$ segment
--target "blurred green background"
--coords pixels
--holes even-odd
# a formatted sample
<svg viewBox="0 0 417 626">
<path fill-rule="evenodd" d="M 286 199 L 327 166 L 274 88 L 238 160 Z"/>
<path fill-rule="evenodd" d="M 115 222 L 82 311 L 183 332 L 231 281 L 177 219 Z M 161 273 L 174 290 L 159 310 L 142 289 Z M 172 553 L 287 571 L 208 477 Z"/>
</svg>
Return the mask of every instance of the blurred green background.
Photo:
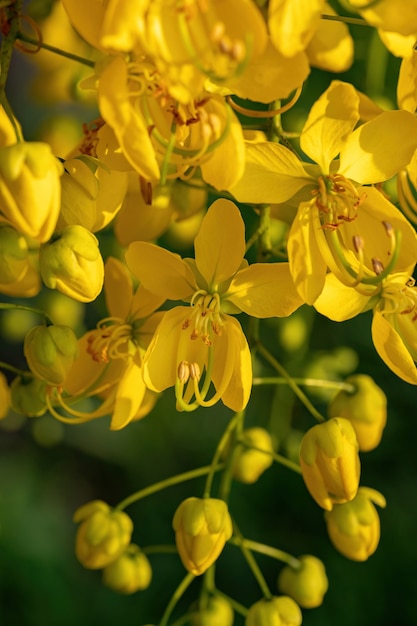
<svg viewBox="0 0 417 626">
<path fill-rule="evenodd" d="M 124 598 L 103 587 L 99 572 L 86 571 L 76 561 L 73 550 L 76 527 L 71 521 L 75 508 L 89 500 L 102 499 L 112 505 L 137 490 L 173 474 L 209 463 L 214 449 L 231 415 L 223 406 L 190 414 L 177 413 L 171 390 L 160 398 L 152 415 L 120 432 L 109 432 L 107 418 L 83 426 L 63 426 L 47 416 L 34 419 L 7 418 L 0 425 L 0 626 L 102 626 L 156 623 L 185 572 L 176 555 L 150 556 L 154 578 L 149 590 Z M 414 444 L 417 438 L 416 389 L 397 379 L 378 358 L 370 338 L 371 314 L 338 325 L 302 309 L 288 321 L 267 322 L 262 327 L 262 337 L 294 375 L 308 374 L 338 378 L 352 371 L 371 374 L 388 396 L 389 417 L 382 443 L 375 451 L 362 455 L 362 484 L 379 490 L 387 497 L 387 509 L 380 511 L 382 533 L 379 549 L 366 563 L 352 563 L 337 553 L 328 540 L 321 511 L 309 496 L 299 476 L 276 464 L 254 486 L 234 485 L 230 505 L 242 532 L 251 539 L 267 543 L 297 555 L 311 553 L 324 560 L 331 585 L 321 608 L 303 611 L 304 626 L 417 626 L 417 540 L 417 457 Z M 35 70 L 29 59 L 16 53 L 8 86 L 10 99 L 28 140 L 53 127 L 56 112 L 87 121 L 94 118 L 95 111 L 83 103 L 59 105 L 35 98 L 28 82 Z M 399 61 L 390 57 L 370 28 L 351 27 L 356 43 L 356 60 L 350 72 L 336 78 L 349 81 L 388 107 L 395 107 L 395 87 Z M 200 495 L 204 482 L 200 479 L 172 488 L 129 507 L 135 526 L 133 540 L 140 545 L 172 543 L 171 516 L 182 499 L 191 495 Z M 248 412 L 248 423 L 279 427 L 291 409 L 301 427 L 314 424 L 302 408 L 284 388 L 255 388 Z M 227 545 L 217 567 L 217 586 L 247 606 L 259 599 L 260 591 L 237 548 Z M 20 313 L 11 315 L 0 315 L 0 359 L 24 367 L 21 342 L 24 332 L 38 319 Z M 288 113 L 288 127 L 295 125 L 335 76 L 313 70 L 296 111 Z M 84 310 L 45 290 L 33 304 L 49 309 L 55 316 L 71 316 L 80 333 L 84 327 Z M 276 590 L 276 580 L 281 564 L 261 555 L 257 558 L 272 590 Z M 88 327 L 103 315 L 103 297 L 88 308 Z M 185 611 L 195 597 L 199 584 L 197 579 L 179 606 Z M 114 253 L 108 233 L 100 236 L 104 254 Z M 322 398 L 313 397 L 319 409 L 326 412 Z M 248 219 L 249 232 L 254 220 Z"/>
</svg>

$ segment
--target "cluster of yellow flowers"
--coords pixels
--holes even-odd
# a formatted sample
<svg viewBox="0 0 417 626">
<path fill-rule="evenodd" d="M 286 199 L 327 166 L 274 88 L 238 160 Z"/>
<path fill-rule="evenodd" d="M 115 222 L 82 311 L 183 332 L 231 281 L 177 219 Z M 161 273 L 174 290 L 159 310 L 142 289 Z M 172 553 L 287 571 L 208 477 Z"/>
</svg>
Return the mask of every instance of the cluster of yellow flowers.
<svg viewBox="0 0 417 626">
<path fill-rule="evenodd" d="M 56 0 L 41 27 L 44 32 L 62 33 L 90 70 L 79 85 L 97 105 L 98 117 L 84 126 L 81 141 L 59 160 L 46 142 L 26 141 L 4 92 L 13 45 L 30 40 L 21 30 L 21 0 L 1 2 L 0 167 L 0 292 L 5 297 L 0 309 L 19 307 L 47 286 L 82 304 L 94 301 L 103 290 L 108 315 L 78 338 L 70 326 L 54 323 L 49 313 L 33 309 L 44 321 L 26 333 L 23 347 L 27 371 L 1 362 L 10 379 L 1 373 L 2 416 L 12 411 L 32 418 L 48 412 L 62 423 L 79 424 L 110 415 L 110 430 L 119 430 L 151 413 L 161 393 L 173 387 L 177 410 L 188 412 L 222 402 L 233 414 L 209 466 L 169 478 L 133 495 L 114 508 L 97 499 L 76 510 L 76 556 L 86 568 L 103 570 L 103 583 L 124 594 L 148 588 L 153 573 L 145 550 L 131 542 L 133 524 L 123 508 L 149 494 L 198 476 L 207 476 L 204 493 L 183 500 L 173 516 L 176 548 L 187 573 L 161 618 L 160 626 L 167 626 L 177 602 L 194 578 L 204 574 L 199 599 L 182 621 L 202 626 L 232 626 L 235 613 L 244 616 L 246 626 L 299 626 L 303 609 L 320 606 L 329 585 L 323 563 L 313 555 L 294 556 L 243 536 L 229 510 L 229 496 L 233 481 L 254 484 L 275 460 L 300 473 L 311 496 L 323 510 L 330 541 L 345 557 L 363 562 L 377 549 L 381 526 L 375 505 L 386 506 L 381 493 L 360 485 L 360 456 L 379 445 L 387 417 L 386 396 L 369 375 L 357 374 L 336 382 L 326 417 L 322 416 L 259 338 L 260 319 L 287 318 L 304 305 L 339 323 L 372 310 L 372 338 L 379 356 L 399 379 L 417 385 L 417 294 L 413 274 L 417 260 L 417 72 L 417 0 L 342 0 L 339 15 L 325 0 Z M 388 52 L 401 58 L 395 110 L 385 110 L 349 83 L 335 78 L 314 102 L 298 133 L 284 130 L 285 112 L 295 105 L 312 67 L 337 74 L 351 67 L 355 53 L 348 20 L 376 29 Z M 267 383 L 258 374 L 261 360 L 275 371 L 274 384 L 288 384 L 318 422 L 303 434 L 297 460 L 286 457 L 265 425 L 244 426 L 253 385 Z M 239 547 L 260 586 L 262 598 L 248 608 L 215 586 L 214 566 L 226 543 Z M 193 258 L 182 258 L 160 242 L 172 221 L 197 219 Z M 271 593 L 253 556 L 260 551 L 285 563 L 278 576 L 279 597 Z M 99 233 L 111 231 L 115 247 L 103 260 Z M 64 80 L 80 79 L 80 71 L 72 59 Z M 283 233 L 277 245 L 270 242 L 274 225 Z M 220 471 L 223 480 L 214 498 L 213 478 Z M 94 399 L 94 409 L 81 411 L 86 398 Z M 256 233 L 248 236 L 248 222 L 257 219 Z M 236 315 L 250 319 L 242 328 Z"/>
</svg>

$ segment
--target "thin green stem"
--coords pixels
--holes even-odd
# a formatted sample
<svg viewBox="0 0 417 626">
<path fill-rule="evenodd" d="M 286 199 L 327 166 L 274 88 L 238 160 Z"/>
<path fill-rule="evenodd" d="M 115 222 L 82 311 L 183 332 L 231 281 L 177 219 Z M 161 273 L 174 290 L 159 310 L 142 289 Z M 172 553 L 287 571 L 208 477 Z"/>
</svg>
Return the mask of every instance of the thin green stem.
<svg viewBox="0 0 417 626">
<path fill-rule="evenodd" d="M 237 538 L 233 537 L 228 541 L 239 547 L 243 545 L 250 550 L 263 554 L 287 564 L 296 570 L 301 566 L 300 560 L 286 552 L 268 545 L 244 538 Z"/>
<path fill-rule="evenodd" d="M 343 390 L 349 393 L 354 393 L 356 387 L 352 384 L 340 381 L 297 377 L 293 377 L 292 381 L 299 385 L 310 387 L 314 387 Z M 288 385 L 288 379 L 283 377 L 254 377 L 252 383 L 254 386 L 265 385 Z"/>
<path fill-rule="evenodd" d="M 3 35 L 2 39 L 0 55 L 0 64 L 1 68 L 0 79 L 0 94 L 3 94 L 7 80 L 14 46 L 19 28 L 19 21 L 22 8 L 22 0 L 18 0 L 4 9 L 6 22 L 3 27 L 8 28 L 7 34 Z"/>
<path fill-rule="evenodd" d="M 218 594 L 227 600 L 231 605 L 234 611 L 245 617 L 246 617 L 247 613 L 248 613 L 248 609 L 226 594 L 219 590 L 217 590 L 216 594 Z"/>
<path fill-rule="evenodd" d="M 15 309 L 22 310 L 33 313 L 42 317 L 45 321 L 48 326 L 54 325 L 52 318 L 45 312 L 40 309 L 24 305 L 13 303 L 4 303 L 0 302 L 0 309 L 7 310 L 11 310 Z"/>
<path fill-rule="evenodd" d="M 208 474 L 211 471 L 213 471 L 212 465 L 209 465 L 185 472 L 160 481 L 131 495 L 126 498 L 114 508 L 119 511 L 123 510 L 128 506 L 146 497 L 171 486 Z M 218 464 L 214 469 L 214 471 L 220 471 L 224 466 L 224 464 Z"/>
<path fill-rule="evenodd" d="M 141 547 L 142 552 L 147 555 L 158 554 L 178 554 L 177 546 L 169 544 L 166 545 L 162 544 L 153 545 Z"/>
<path fill-rule="evenodd" d="M 267 362 L 282 376 L 287 380 L 290 387 L 299 399 L 315 419 L 320 422 L 325 422 L 326 420 L 324 416 L 317 410 L 308 398 L 284 368 L 269 352 L 262 344 L 258 344 L 257 349 Z"/>
<path fill-rule="evenodd" d="M 237 413 L 230 421 L 223 434 L 214 454 L 213 459 L 211 465 L 211 469 L 207 477 L 203 495 L 204 498 L 209 498 L 211 492 L 212 484 L 216 470 L 219 465 L 220 459 L 233 431 L 236 427 L 237 423 L 243 414 L 244 413 Z"/>
<path fill-rule="evenodd" d="M 33 374 L 32 373 L 28 371 L 24 371 L 9 364 L 5 362 L 0 362 L 0 369 L 4 369 L 13 373 L 19 376 L 29 378 L 33 378 Z"/>
<path fill-rule="evenodd" d="M 250 549 L 245 544 L 245 540 L 237 527 L 235 522 L 233 520 L 234 536 L 228 541 L 240 549 L 259 586 L 264 597 L 268 600 L 272 599 L 272 594 L 260 569 Z"/>
<path fill-rule="evenodd" d="M 159 626 L 167 626 L 170 616 L 176 605 L 183 595 L 188 587 L 195 578 L 194 574 L 188 573 L 181 582 L 177 588 L 174 592 L 166 608 L 162 618 L 160 622 Z"/>
<path fill-rule="evenodd" d="M 32 44 L 37 47 L 44 49 L 58 55 L 74 61 L 87 66 L 91 68 L 95 68 L 95 62 L 80 56 L 61 49 L 56 47 L 37 40 L 19 31 L 17 34 L 16 39 L 23 42 Z"/>
<path fill-rule="evenodd" d="M 326 20 L 342 22 L 348 24 L 356 25 L 367 26 L 371 27 L 371 25 L 365 20 L 361 18 L 357 18 L 344 16 L 334 15 L 322 14 L 320 18 Z"/>
</svg>

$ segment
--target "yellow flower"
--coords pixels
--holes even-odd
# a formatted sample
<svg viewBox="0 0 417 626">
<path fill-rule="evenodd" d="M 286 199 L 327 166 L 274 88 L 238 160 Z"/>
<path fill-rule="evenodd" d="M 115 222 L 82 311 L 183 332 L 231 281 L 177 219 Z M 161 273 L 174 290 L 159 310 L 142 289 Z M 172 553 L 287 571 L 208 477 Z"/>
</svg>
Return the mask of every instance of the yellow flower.
<svg viewBox="0 0 417 626">
<path fill-rule="evenodd" d="M 165 313 L 144 358 L 144 381 L 151 390 L 160 391 L 175 385 L 178 409 L 190 410 L 202 406 L 211 406 L 220 399 L 235 412 L 243 409 L 248 402 L 252 381 L 251 357 L 245 336 L 240 325 L 229 313 L 245 312 L 259 318 L 290 315 L 302 302 L 293 287 L 287 263 L 268 264 L 261 263 L 248 266 L 244 259 L 245 249 L 244 224 L 239 211 L 232 202 L 220 198 L 209 208 L 195 241 L 195 260 L 184 259 L 151 243 L 135 242 L 129 246 L 126 256 L 128 266 L 147 290 L 170 300 L 182 300 L 188 302 L 189 306 L 176 306 Z M 217 391 L 210 400 L 206 399 L 211 381 Z M 196 401 L 189 403 L 194 394 Z"/>
<path fill-rule="evenodd" d="M 104 267 L 97 238 L 89 231 L 78 223 L 66 227 L 55 235 L 51 241 L 41 247 L 39 257 L 40 272 L 44 283 L 47 287 L 58 290 L 62 293 L 80 302 L 89 302 L 96 299 L 103 287 Z"/>
<path fill-rule="evenodd" d="M 89 569 L 102 569 L 121 555 L 130 542 L 131 535 L 133 530 L 133 524 L 129 516 L 122 511 L 112 510 L 104 501 L 96 500 L 79 507 L 73 517 L 74 522 L 81 523 L 77 531 L 75 548 L 77 558 L 83 566 Z"/>
<path fill-rule="evenodd" d="M 253 427 L 243 431 L 237 449 L 233 453 L 232 476 L 237 480 L 244 483 L 249 484 L 256 482 L 259 478 L 273 463 L 273 458 L 274 448 L 270 434 L 265 429 L 258 427 Z"/>
<path fill-rule="evenodd" d="M 234 613 L 230 602 L 224 597 L 218 594 L 214 594 L 209 596 L 207 603 L 199 609 L 198 606 L 192 606 L 191 618 L 190 622 L 192 626 L 233 626 L 234 620 Z"/>
<path fill-rule="evenodd" d="M 24 353 L 30 369 L 36 376 L 47 381 L 51 385 L 60 385 L 64 382 L 68 372 L 76 359 L 78 354 L 78 343 L 75 335 L 73 331 L 70 327 L 61 325 L 44 325 L 33 327 L 26 335 L 24 341 Z"/>
<path fill-rule="evenodd" d="M 33 297 L 40 291 L 41 285 L 39 273 L 35 267 L 34 256 L 29 249 L 28 243 L 24 236 L 19 233 L 13 228 L 3 223 L 0 227 L 0 292 L 6 295 L 14 297 Z"/>
<path fill-rule="evenodd" d="M 358 452 L 358 444 L 355 432 L 351 423 L 346 419 L 338 417 L 312 427 L 303 437 L 300 450 L 300 462 L 303 478 L 308 490 L 318 505 L 327 510 L 331 510 L 334 504 L 350 501 L 355 497 L 358 489 L 360 474 L 360 462 Z"/>
<path fill-rule="evenodd" d="M 41 142 L 23 142 L 0 148 L 0 198 L 1 214 L 5 220 L 21 233 L 42 243 L 49 240 L 55 228 L 59 212 L 61 192 L 60 179 L 62 172 L 62 165 L 53 154 L 49 145 Z"/>
<path fill-rule="evenodd" d="M 281 592 L 290 596 L 303 608 L 314 608 L 320 606 L 328 589 L 328 581 L 324 565 L 316 556 L 309 555 L 298 556 L 299 564 L 297 568 L 287 565 L 281 571 L 278 578 L 278 588 Z"/>
<path fill-rule="evenodd" d="M 385 498 L 376 490 L 365 487 L 360 487 L 356 496 L 352 501 L 344 504 L 336 504 L 331 511 L 325 511 L 325 518 L 329 537 L 337 550 L 347 558 L 357 561 L 366 561 L 377 549 L 380 537 L 380 521 L 374 503 L 384 508 L 386 504 Z"/>
<path fill-rule="evenodd" d="M 362 279 L 378 284 L 396 263 L 397 270 L 402 271 L 414 264 L 417 253 L 417 242 L 415 231 L 401 213 L 375 188 L 361 186 L 385 181 L 410 162 L 416 146 L 417 118 L 407 111 L 387 111 L 354 129 L 359 120 L 363 105 L 362 98 L 351 85 L 335 80 L 313 106 L 303 128 L 300 139 L 301 149 L 315 164 L 300 161 L 291 151 L 282 145 L 270 142 L 246 143 L 246 170 L 237 185 L 229 189 L 239 201 L 254 203 L 285 203 L 289 201 L 297 207 L 288 238 L 288 253 L 291 272 L 297 288 L 305 301 L 312 304 L 322 291 L 328 267 L 345 285 L 354 286 Z M 402 243 L 399 248 L 396 236 L 390 236 L 392 232 L 401 231 Z M 374 266 L 374 259 L 378 259 L 378 266 Z"/>
<path fill-rule="evenodd" d="M 130 544 L 117 558 L 106 566 L 103 571 L 103 583 L 115 591 L 124 594 L 131 594 L 149 587 L 152 579 L 152 570 L 148 559 L 142 550 L 136 544 Z"/>
<path fill-rule="evenodd" d="M 408 272 L 400 272 L 386 276 L 379 287 L 369 289 L 369 285 L 358 284 L 358 289 L 351 289 L 342 284 L 330 273 L 326 278 L 324 290 L 314 305 L 319 312 L 335 321 L 343 321 L 349 319 L 362 312 L 373 309 L 372 330 L 372 337 L 374 345 L 380 357 L 393 372 L 402 379 L 411 384 L 417 385 L 417 328 L 416 324 L 417 300 L 417 287 L 414 286 L 415 282 Z"/>
<path fill-rule="evenodd" d="M 262 599 L 257 602 L 250 607 L 245 620 L 245 626 L 300 626 L 302 622 L 302 614 L 300 608 L 293 599 L 287 596 L 274 596 L 270 600 Z"/>
<path fill-rule="evenodd" d="M 212 498 L 200 498 L 190 497 L 181 503 L 174 514 L 173 523 L 177 548 L 184 567 L 190 572 L 197 576 L 202 574 L 216 561 L 233 532 L 233 528 L 227 505 L 223 500 Z"/>
<path fill-rule="evenodd" d="M 57 229 L 60 230 L 70 225 L 79 224 L 91 232 L 96 232 L 107 226 L 121 208 L 127 189 L 127 176 L 126 172 L 110 171 L 92 156 L 80 155 L 64 161 L 64 173 L 61 180 L 62 186 L 60 215 L 57 224 Z"/>
<path fill-rule="evenodd" d="M 337 393 L 328 406 L 328 413 L 330 417 L 338 416 L 348 419 L 355 429 L 360 451 L 369 451 L 375 448 L 380 442 L 387 419 L 387 399 L 385 394 L 369 375 L 357 374 L 347 378 L 345 382 L 354 386 L 354 391 L 350 392 L 342 390 Z"/>
<path fill-rule="evenodd" d="M 125 266 L 115 258 L 109 257 L 105 264 L 104 288 L 107 310 L 110 315 L 99 322 L 96 329 L 86 333 L 79 341 L 79 357 L 66 378 L 64 385 L 65 392 L 71 396 L 96 395 L 104 396 L 104 402 L 96 411 L 90 414 L 90 418 L 111 413 L 112 417 L 110 428 L 116 430 L 123 428 L 131 421 L 145 416 L 152 408 L 156 400 L 155 394 L 147 391 L 142 375 L 142 360 L 144 352 L 152 337 L 162 315 L 154 311 L 163 303 L 163 298 L 151 294 L 141 287 L 134 291 L 131 278 Z"/>
</svg>

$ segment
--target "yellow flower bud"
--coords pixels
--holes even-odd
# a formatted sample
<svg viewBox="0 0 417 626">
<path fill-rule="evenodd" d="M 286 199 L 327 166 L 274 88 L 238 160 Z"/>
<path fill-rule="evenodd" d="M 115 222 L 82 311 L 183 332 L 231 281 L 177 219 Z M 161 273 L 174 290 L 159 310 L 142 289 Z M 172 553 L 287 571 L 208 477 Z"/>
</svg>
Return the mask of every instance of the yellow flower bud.
<svg viewBox="0 0 417 626">
<path fill-rule="evenodd" d="M 41 247 L 39 259 L 41 276 L 46 286 L 52 289 L 57 289 L 65 295 L 81 302 L 89 302 L 95 299 L 101 291 L 104 278 L 104 264 L 99 250 L 97 238 L 81 225 L 71 225 L 59 232 L 55 239 Z"/>
<path fill-rule="evenodd" d="M 368 451 L 374 449 L 380 442 L 387 419 L 387 401 L 385 393 L 376 384 L 370 376 L 360 374 L 350 376 L 346 379 L 346 383 L 353 384 L 356 390 L 352 393 L 345 391 L 338 392 L 331 402 L 328 408 L 328 413 L 331 418 L 336 416 L 348 419 L 352 424 L 356 433 L 360 451 Z"/>
<path fill-rule="evenodd" d="M 300 626 L 302 622 L 302 614 L 300 608 L 293 599 L 287 596 L 278 596 L 269 600 L 263 599 L 257 602 L 250 607 L 245 621 L 245 626 Z"/>
<path fill-rule="evenodd" d="M 11 401 L 11 396 L 10 389 L 8 385 L 7 380 L 4 374 L 0 371 L 0 420 L 7 416 L 10 407 Z"/>
<path fill-rule="evenodd" d="M 288 565 L 281 570 L 278 579 L 278 588 L 281 592 L 290 596 L 303 608 L 314 608 L 319 606 L 323 603 L 323 598 L 328 589 L 328 581 L 324 565 L 317 557 L 309 555 L 304 555 L 298 558 L 300 565 L 297 569 Z"/>
<path fill-rule="evenodd" d="M 4 224 L 0 226 L 0 291 L 4 294 L 17 297 L 31 297 L 36 295 L 40 290 L 40 278 L 38 273 L 35 269 L 30 255 L 27 242 L 24 236 L 16 231 L 13 227 Z"/>
<path fill-rule="evenodd" d="M 61 209 L 56 229 L 62 229 L 70 225 L 79 224 L 91 232 L 95 232 L 105 227 L 113 218 L 121 207 L 127 190 L 127 174 L 123 172 L 111 171 L 97 159 L 90 156 L 81 155 L 64 162 L 65 171 L 62 180 Z"/>
<path fill-rule="evenodd" d="M 346 502 L 352 500 L 357 493 L 360 476 L 360 462 L 358 452 L 358 444 L 354 428 L 349 420 L 338 417 L 312 427 L 303 437 L 300 450 L 300 462 L 303 478 L 310 493 L 319 506 L 331 511 L 333 504 Z"/>
<path fill-rule="evenodd" d="M 222 551 L 226 541 L 232 536 L 233 531 L 232 522 L 228 510 L 227 505 L 223 500 L 211 498 L 198 498 L 192 497 L 183 501 L 176 510 L 173 520 L 173 528 L 175 532 L 176 543 L 179 554 L 185 568 L 195 575 L 201 575 L 216 561 Z"/>
<path fill-rule="evenodd" d="M 338 551 L 348 558 L 357 561 L 364 561 L 376 551 L 380 537 L 380 520 L 373 502 L 384 508 L 386 504 L 385 498 L 378 491 L 365 487 L 360 487 L 355 498 L 350 502 L 334 506 L 332 510 L 325 513 L 325 519 L 330 540 Z"/>
<path fill-rule="evenodd" d="M 0 202 L 1 212 L 5 219 L 20 232 L 42 243 L 49 240 L 55 228 L 59 213 L 61 192 L 60 177 L 63 171 L 61 164 L 53 154 L 49 145 L 41 142 L 22 142 L 13 145 L 0 148 Z"/>
<path fill-rule="evenodd" d="M 77 532 L 75 549 L 77 558 L 83 566 L 89 569 L 102 569 L 121 555 L 130 542 L 133 529 L 133 524 L 129 516 L 121 511 L 113 510 L 103 501 L 95 500 L 80 507 L 75 513 L 73 519 L 77 523 L 81 522 Z"/>
<path fill-rule="evenodd" d="M 61 325 L 53 325 L 47 326 L 43 325 L 34 327 L 26 334 L 24 342 L 24 353 L 29 367 L 33 374 L 39 378 L 46 380 L 49 384 L 58 386 L 63 384 L 66 378 L 68 372 L 78 356 L 78 341 L 73 331 L 70 327 Z"/>
<path fill-rule="evenodd" d="M 150 585 L 152 578 L 152 570 L 148 559 L 138 546 L 134 544 L 130 544 L 124 552 L 113 561 L 106 566 L 103 571 L 103 583 L 113 590 L 123 594 L 131 594 L 137 591 L 146 589 Z"/>
<path fill-rule="evenodd" d="M 255 483 L 265 470 L 269 468 L 273 462 L 273 452 L 274 452 L 272 440 L 269 434 L 265 429 L 259 427 L 255 427 L 243 431 L 241 439 L 242 441 L 235 453 L 233 461 L 232 474 L 235 479 L 241 482 L 249 484 Z M 264 450 L 264 452 L 259 451 Z"/>
<path fill-rule="evenodd" d="M 230 602 L 224 597 L 217 594 L 209 597 L 207 604 L 204 608 L 196 609 L 192 612 L 190 621 L 192 626 L 233 626 L 234 618 L 234 613 Z"/>
<path fill-rule="evenodd" d="M 29 417 L 38 417 L 47 412 L 46 395 L 46 381 L 31 377 L 25 377 L 17 376 L 12 382 L 10 386 L 11 396 L 11 404 L 12 410 L 19 414 Z"/>
</svg>

